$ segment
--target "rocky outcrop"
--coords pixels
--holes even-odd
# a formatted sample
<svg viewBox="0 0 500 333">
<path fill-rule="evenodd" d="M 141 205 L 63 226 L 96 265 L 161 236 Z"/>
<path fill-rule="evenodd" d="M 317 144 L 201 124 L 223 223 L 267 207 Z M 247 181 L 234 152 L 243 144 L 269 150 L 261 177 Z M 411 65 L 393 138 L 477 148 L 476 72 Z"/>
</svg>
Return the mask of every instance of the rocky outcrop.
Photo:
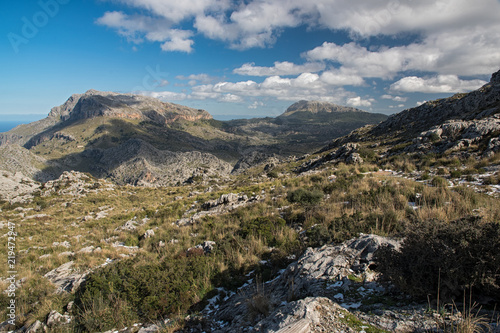
<svg viewBox="0 0 500 333">
<path fill-rule="evenodd" d="M 238 160 L 234 167 L 232 171 L 233 174 L 237 174 L 242 172 L 246 170 L 251 167 L 259 165 L 264 165 L 271 167 L 279 163 L 282 160 L 275 154 L 269 154 L 257 151 L 252 151 L 247 153 L 243 154 L 242 158 Z"/>
<path fill-rule="evenodd" d="M 185 213 L 183 217 L 175 222 L 176 225 L 181 226 L 197 223 L 202 217 L 207 216 L 224 214 L 238 208 L 244 207 L 261 201 L 266 197 L 263 195 L 257 195 L 250 197 L 244 194 L 227 193 L 229 194 L 223 194 L 217 199 L 207 201 L 201 205 L 201 210 L 190 210 Z"/>
<path fill-rule="evenodd" d="M 114 190 L 114 185 L 106 180 L 99 179 L 99 180 L 92 177 L 87 174 L 76 171 L 64 171 L 58 179 L 46 182 L 41 190 L 41 196 L 47 196 L 55 194 L 60 195 L 66 195 L 74 197 L 82 197 L 89 193 L 97 193 L 103 191 L 110 191 Z"/>
<path fill-rule="evenodd" d="M 7 171 L 0 170 L 0 199 L 14 203 L 18 202 L 21 203 L 32 201 L 33 197 L 33 193 L 40 188 L 40 184 L 35 182 L 31 179 L 18 172 L 18 173 L 13 174 Z"/>
<path fill-rule="evenodd" d="M 408 146 L 404 151 L 411 152 L 417 151 L 426 153 L 431 152 L 436 152 L 440 153 L 457 151 L 471 146 L 475 144 L 484 143 L 488 147 L 483 151 L 486 155 L 500 151 L 498 144 L 498 136 L 500 133 L 500 113 L 495 115 L 478 120 L 450 120 L 421 133 L 413 140 L 412 145 Z"/>
<path fill-rule="evenodd" d="M 88 273 L 80 273 L 72 269 L 74 262 L 70 261 L 45 274 L 44 277 L 53 283 L 57 287 L 56 293 L 62 293 L 66 292 L 70 293 L 75 291 L 86 278 Z"/>
<path fill-rule="evenodd" d="M 295 262 L 291 264 L 277 278 L 261 285 L 253 283 L 241 288 L 239 292 L 230 296 L 228 300 L 219 304 L 215 301 L 205 309 L 206 317 L 210 319 L 214 326 L 213 330 L 217 332 L 249 331 L 253 329 L 264 332 L 284 332 L 292 327 L 298 329 L 303 327 L 304 332 L 316 332 L 326 328 L 342 327 L 341 314 L 348 315 L 347 309 L 357 309 L 362 298 L 383 294 L 387 290 L 377 282 L 378 274 L 373 271 L 373 257 L 376 250 L 384 244 L 397 248 L 401 245 L 398 240 L 372 235 L 362 235 L 339 245 L 327 245 L 317 249 L 310 248 Z"/>
<path fill-rule="evenodd" d="M 4 170 L 13 173 L 21 172 L 24 176 L 43 182 L 53 178 L 55 173 L 58 169 L 58 165 L 32 153 L 27 149 L 15 144 L 0 146 L 0 170 Z"/>
<path fill-rule="evenodd" d="M 340 163 L 340 162 L 348 164 L 359 164 L 363 163 L 363 160 L 359 153 L 358 154 L 359 145 L 355 143 L 346 143 L 338 149 L 334 151 L 327 154 L 316 157 L 305 162 L 296 169 L 296 172 L 301 173 L 313 170 L 322 166 L 327 163 Z"/>
</svg>

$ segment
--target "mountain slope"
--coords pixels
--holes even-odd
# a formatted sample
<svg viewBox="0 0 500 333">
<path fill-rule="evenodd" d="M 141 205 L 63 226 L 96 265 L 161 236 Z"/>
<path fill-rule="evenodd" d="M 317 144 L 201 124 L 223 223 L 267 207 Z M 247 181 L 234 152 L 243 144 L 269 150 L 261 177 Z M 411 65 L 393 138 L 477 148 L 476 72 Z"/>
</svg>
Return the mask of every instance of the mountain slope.
<svg viewBox="0 0 500 333">
<path fill-rule="evenodd" d="M 385 120 L 386 116 L 327 103 L 302 101 L 293 105 L 282 115 L 276 118 L 263 118 L 223 122 L 214 120 L 208 112 L 170 103 L 166 103 L 150 97 L 90 90 L 83 94 L 73 94 L 63 105 L 52 108 L 47 118 L 31 124 L 19 126 L 8 132 L 0 134 L 0 144 L 18 144 L 48 161 L 59 171 L 72 170 L 88 172 L 97 177 L 109 177 L 120 183 L 144 184 L 144 179 L 154 184 L 173 184 L 191 179 L 200 179 L 200 175 L 207 177 L 228 175 L 236 165 L 234 172 L 240 172 L 256 163 L 265 163 L 270 159 L 305 153 L 323 146 L 332 139 L 348 133 L 355 128 Z M 104 156 L 115 156 L 112 161 Z"/>
<path fill-rule="evenodd" d="M 457 94 L 452 97 L 428 102 L 418 107 L 406 110 L 391 116 L 386 120 L 377 125 L 356 130 L 349 135 L 335 140 L 320 151 L 327 151 L 349 143 L 367 143 L 381 147 L 376 149 L 382 153 L 387 152 L 391 154 L 412 153 L 427 154 L 432 153 L 445 154 L 453 154 L 458 157 L 487 156 L 500 151 L 500 70 L 492 75 L 490 82 L 477 90 L 462 94 Z"/>
</svg>

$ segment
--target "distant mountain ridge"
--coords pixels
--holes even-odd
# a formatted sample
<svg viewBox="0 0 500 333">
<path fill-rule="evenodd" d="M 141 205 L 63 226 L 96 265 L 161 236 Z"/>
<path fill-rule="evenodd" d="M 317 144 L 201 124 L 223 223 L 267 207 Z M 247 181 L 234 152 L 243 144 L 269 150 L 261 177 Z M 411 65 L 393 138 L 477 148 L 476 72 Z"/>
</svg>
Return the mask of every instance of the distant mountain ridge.
<svg viewBox="0 0 500 333">
<path fill-rule="evenodd" d="M 388 117 L 329 103 L 314 101 L 301 101 L 294 104 L 279 117 L 229 121 L 217 121 L 206 111 L 166 102 L 145 96 L 90 90 L 84 93 L 71 95 L 66 102 L 53 108 L 45 119 L 19 126 L 8 132 L 0 134 L 0 145 L 18 146 L 17 153 L 12 155 L 12 159 L 23 157 L 23 161 L 40 160 L 27 158 L 26 153 L 42 159 L 38 164 L 40 171 L 38 175 L 29 167 L 30 174 L 40 180 L 58 176 L 61 172 L 71 170 L 88 172 L 97 177 L 113 179 L 116 183 L 171 185 L 195 179 L 207 179 L 241 172 L 256 164 L 276 163 L 280 158 L 307 153 L 322 146 L 334 138 L 344 135 L 361 126 L 378 123 Z M 3 165 L 12 166 L 20 164 L 5 155 Z"/>
<path fill-rule="evenodd" d="M 302 100 L 295 103 L 288 107 L 286 111 L 278 117 L 285 117 L 290 116 L 297 112 L 310 112 L 314 114 L 321 113 L 334 113 L 357 112 L 367 112 L 356 108 L 337 105 L 329 102 L 313 101 Z"/>
</svg>

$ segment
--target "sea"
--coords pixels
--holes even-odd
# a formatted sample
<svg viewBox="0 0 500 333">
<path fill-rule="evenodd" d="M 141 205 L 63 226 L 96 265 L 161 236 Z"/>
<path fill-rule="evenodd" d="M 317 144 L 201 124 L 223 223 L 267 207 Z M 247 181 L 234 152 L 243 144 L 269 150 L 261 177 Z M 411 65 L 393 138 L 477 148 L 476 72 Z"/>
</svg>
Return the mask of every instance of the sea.
<svg viewBox="0 0 500 333">
<path fill-rule="evenodd" d="M 21 124 L 29 123 L 29 121 L 0 121 L 0 133 L 8 131 Z"/>
<path fill-rule="evenodd" d="M 0 133 L 8 131 L 21 124 L 27 124 L 45 117 L 45 115 L 39 114 L 26 114 L 22 115 L 16 114 L 0 114 Z"/>
</svg>

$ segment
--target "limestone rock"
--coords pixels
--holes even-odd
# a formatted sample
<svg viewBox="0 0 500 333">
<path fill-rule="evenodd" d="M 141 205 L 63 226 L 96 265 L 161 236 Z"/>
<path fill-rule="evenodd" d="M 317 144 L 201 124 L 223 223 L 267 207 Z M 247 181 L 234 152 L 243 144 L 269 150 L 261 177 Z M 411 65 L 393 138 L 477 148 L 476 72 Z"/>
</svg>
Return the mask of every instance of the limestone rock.
<svg viewBox="0 0 500 333">
<path fill-rule="evenodd" d="M 44 324 L 38 320 L 37 320 L 29 326 L 26 330 L 25 332 L 28 333 L 39 333 L 44 332 L 46 331 L 46 327 L 45 324 Z"/>
<path fill-rule="evenodd" d="M 291 300 L 304 300 L 310 297 L 319 297 L 328 296 L 332 298 L 342 290 L 347 290 L 352 284 L 352 277 L 364 279 L 366 288 L 370 286 L 374 290 L 383 289 L 376 282 L 377 274 L 371 271 L 370 267 L 373 263 L 373 253 L 382 245 L 388 245 L 396 248 L 400 247 L 400 241 L 374 235 L 363 235 L 339 245 L 327 245 L 316 249 L 310 248 L 295 262 L 291 264 L 275 279 L 257 288 L 254 284 L 243 288 L 238 293 L 233 295 L 217 308 L 207 310 L 215 321 L 231 323 L 226 326 L 219 328 L 219 332 L 230 332 L 241 327 L 248 327 L 254 325 L 248 315 L 250 310 L 248 300 L 258 293 L 265 295 L 270 311 L 275 315 L 267 316 L 258 316 L 263 331 L 275 331 L 285 328 L 279 324 L 283 318 L 289 317 L 287 324 L 293 324 L 293 319 L 298 320 L 304 318 L 304 310 L 312 299 L 301 303 L 287 303 Z M 308 321 L 311 326 L 316 322 L 312 316 Z M 347 298 L 342 301 L 348 302 Z"/>
<path fill-rule="evenodd" d="M 57 293 L 72 292 L 76 290 L 85 279 L 88 273 L 80 273 L 75 271 L 71 268 L 75 262 L 70 261 L 45 274 L 44 277 L 53 283 L 57 288 Z"/>
<path fill-rule="evenodd" d="M 56 326 L 68 324 L 71 322 L 72 318 L 68 315 L 65 314 L 63 315 L 56 311 L 57 310 L 53 310 L 48 314 L 47 325 L 48 327 L 52 328 Z"/>
<path fill-rule="evenodd" d="M 30 202 L 33 198 L 33 193 L 40 188 L 40 184 L 25 176 L 21 172 L 12 173 L 8 171 L 0 170 L 0 199 L 8 201 L 12 203 L 18 203 Z"/>
</svg>

